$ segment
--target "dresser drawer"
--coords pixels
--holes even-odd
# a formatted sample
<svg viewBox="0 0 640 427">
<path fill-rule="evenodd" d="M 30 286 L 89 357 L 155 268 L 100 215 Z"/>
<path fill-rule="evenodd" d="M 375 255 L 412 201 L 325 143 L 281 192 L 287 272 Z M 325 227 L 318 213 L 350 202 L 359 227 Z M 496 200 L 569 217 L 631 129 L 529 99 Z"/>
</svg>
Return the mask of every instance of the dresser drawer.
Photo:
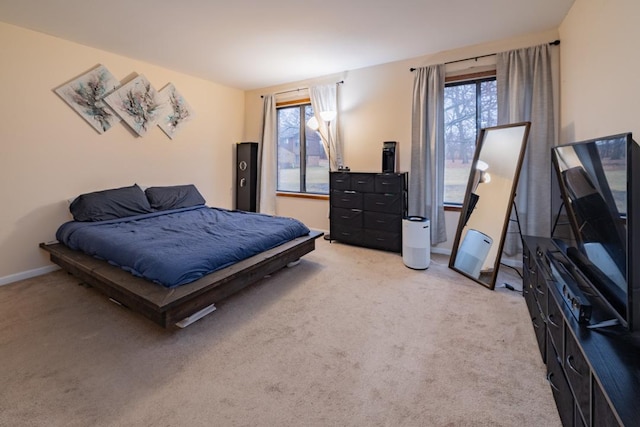
<svg viewBox="0 0 640 427">
<path fill-rule="evenodd" d="M 364 227 L 368 229 L 372 229 L 397 233 L 402 233 L 402 216 L 395 214 L 390 214 L 378 212 L 364 212 Z"/>
<path fill-rule="evenodd" d="M 396 252 L 401 252 L 402 248 L 402 244 L 401 233 L 394 233 L 376 230 L 364 229 L 364 243 L 371 248 L 379 249 Z"/>
<path fill-rule="evenodd" d="M 357 228 L 363 228 L 363 211 L 355 209 L 334 208 L 331 209 L 330 218 L 331 224 L 339 226 L 343 226 Z"/>
<path fill-rule="evenodd" d="M 363 244 L 363 229 L 359 228 L 354 228 L 336 225 L 331 224 L 330 231 L 331 239 L 336 240 L 340 242 L 361 245 Z"/>
<path fill-rule="evenodd" d="M 365 194 L 364 201 L 364 210 L 387 213 L 403 214 L 404 200 L 404 195 L 400 194 L 386 194 L 371 193 Z"/>
<path fill-rule="evenodd" d="M 377 174 L 375 177 L 375 184 L 374 188 L 376 193 L 398 193 L 403 191 L 405 186 L 404 183 L 404 175 L 394 174 Z"/>
<path fill-rule="evenodd" d="M 351 177 L 350 189 L 354 191 L 363 192 L 373 192 L 375 185 L 375 174 L 359 173 L 354 173 Z"/>
<path fill-rule="evenodd" d="M 330 200 L 331 206 L 334 207 L 350 209 L 363 209 L 363 194 L 351 191 L 345 191 L 333 190 L 331 193 Z"/>
<path fill-rule="evenodd" d="M 351 174 L 347 173 L 339 172 L 332 172 L 330 175 L 330 185 L 332 190 L 351 190 Z"/>
</svg>

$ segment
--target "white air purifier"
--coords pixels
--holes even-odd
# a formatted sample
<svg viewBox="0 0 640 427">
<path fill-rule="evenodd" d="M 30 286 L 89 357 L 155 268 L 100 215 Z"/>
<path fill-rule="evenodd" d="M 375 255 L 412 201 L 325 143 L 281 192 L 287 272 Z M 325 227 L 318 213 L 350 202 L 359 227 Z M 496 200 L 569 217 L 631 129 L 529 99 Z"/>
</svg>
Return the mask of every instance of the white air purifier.
<svg viewBox="0 0 640 427">
<path fill-rule="evenodd" d="M 404 264 L 408 267 L 414 269 L 427 269 L 430 264 L 430 220 L 419 216 L 410 216 L 402 220 L 402 240 L 403 244 L 402 251 L 402 256 Z"/>
<path fill-rule="evenodd" d="M 457 252 L 454 267 L 474 278 L 478 279 L 483 265 L 492 246 L 492 237 L 473 229 L 469 229 L 466 234 L 464 239 Z"/>
</svg>

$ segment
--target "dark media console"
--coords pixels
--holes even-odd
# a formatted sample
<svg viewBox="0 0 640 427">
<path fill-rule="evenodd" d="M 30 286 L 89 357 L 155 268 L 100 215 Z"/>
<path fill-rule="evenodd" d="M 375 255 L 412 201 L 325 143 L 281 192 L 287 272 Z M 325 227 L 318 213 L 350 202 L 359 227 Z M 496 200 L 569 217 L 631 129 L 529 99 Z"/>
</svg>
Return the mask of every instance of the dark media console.
<svg viewBox="0 0 640 427">
<path fill-rule="evenodd" d="M 575 266 L 554 243 L 551 239 L 525 236 L 523 254 L 523 293 L 531 318 L 541 355 L 547 366 L 547 378 L 553 393 L 563 426 L 635 426 L 640 422 L 640 332 L 632 333 L 614 320 L 610 311 L 588 287 L 588 283 L 574 272 Z"/>
</svg>

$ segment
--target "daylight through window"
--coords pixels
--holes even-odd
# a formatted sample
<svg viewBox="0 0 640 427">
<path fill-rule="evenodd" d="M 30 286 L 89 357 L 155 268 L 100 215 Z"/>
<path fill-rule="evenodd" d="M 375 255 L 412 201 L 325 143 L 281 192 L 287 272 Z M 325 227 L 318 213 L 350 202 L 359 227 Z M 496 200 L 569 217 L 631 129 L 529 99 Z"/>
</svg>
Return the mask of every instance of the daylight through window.
<svg viewBox="0 0 640 427">
<path fill-rule="evenodd" d="M 444 203 L 450 205 L 462 205 L 469 176 L 479 130 L 483 128 L 497 125 L 497 90 L 495 76 L 485 78 L 448 83 L 445 87 L 444 120 L 445 132 L 445 176 Z"/>
<path fill-rule="evenodd" d="M 319 134 L 305 125 L 313 115 L 313 110 L 311 104 L 304 104 L 277 108 L 278 134 L 277 154 L 278 162 L 277 190 L 281 192 L 322 194 L 329 194 L 329 169 L 328 160 Z"/>
</svg>

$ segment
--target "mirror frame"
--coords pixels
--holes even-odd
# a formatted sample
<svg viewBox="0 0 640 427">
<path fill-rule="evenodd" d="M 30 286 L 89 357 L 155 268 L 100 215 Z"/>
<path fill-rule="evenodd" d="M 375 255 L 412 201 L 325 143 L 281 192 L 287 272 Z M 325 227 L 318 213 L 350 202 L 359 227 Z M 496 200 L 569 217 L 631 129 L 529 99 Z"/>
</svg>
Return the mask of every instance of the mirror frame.
<svg viewBox="0 0 640 427">
<path fill-rule="evenodd" d="M 494 290 L 503 250 L 508 226 L 518 183 L 522 164 L 526 149 L 531 123 L 529 121 L 516 123 L 485 128 L 480 129 L 464 199 L 450 258 L 449 259 L 449 267 L 463 275 L 488 288 Z M 519 154 L 513 176 L 507 207 L 506 207 L 493 268 L 489 282 L 483 281 L 460 269 L 455 267 L 455 261 L 458 253 L 461 236 L 468 220 L 467 215 L 472 199 L 471 195 L 473 191 L 476 166 L 488 135 L 493 131 L 514 127 L 523 127 L 524 131 L 520 146 Z M 501 212 L 496 212 L 496 217 L 503 213 Z"/>
</svg>

